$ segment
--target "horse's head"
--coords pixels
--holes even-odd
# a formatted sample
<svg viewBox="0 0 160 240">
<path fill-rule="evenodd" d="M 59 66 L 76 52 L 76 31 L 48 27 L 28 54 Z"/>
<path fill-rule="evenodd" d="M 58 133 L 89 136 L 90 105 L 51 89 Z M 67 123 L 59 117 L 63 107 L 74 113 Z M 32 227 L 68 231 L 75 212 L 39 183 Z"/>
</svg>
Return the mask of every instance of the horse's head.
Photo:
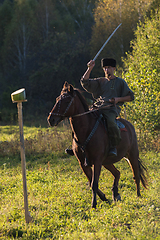
<svg viewBox="0 0 160 240">
<path fill-rule="evenodd" d="M 64 119 L 71 116 L 73 113 L 73 107 L 74 95 L 74 91 L 73 86 L 65 82 L 63 88 L 59 97 L 57 97 L 56 102 L 47 119 L 50 126 L 57 126 L 59 122 L 60 122 Z"/>
</svg>

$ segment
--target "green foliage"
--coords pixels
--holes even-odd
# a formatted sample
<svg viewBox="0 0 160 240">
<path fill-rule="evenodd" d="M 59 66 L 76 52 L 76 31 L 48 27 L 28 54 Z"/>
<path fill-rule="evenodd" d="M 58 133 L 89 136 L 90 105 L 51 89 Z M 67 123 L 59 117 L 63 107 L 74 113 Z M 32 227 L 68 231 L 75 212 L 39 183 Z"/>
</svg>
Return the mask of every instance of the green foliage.
<svg viewBox="0 0 160 240">
<path fill-rule="evenodd" d="M 12 18 L 12 5 L 10 1 L 9 0 L 5 0 L 3 4 L 3 5 L 0 6 L 0 52 L 4 42 L 4 37 L 6 33 L 6 29 L 10 23 Z"/>
<path fill-rule="evenodd" d="M 150 131 L 153 135 L 155 134 L 154 130 L 159 130 L 160 114 L 160 87 L 159 83 L 160 71 L 160 51 L 159 53 L 160 45 L 159 37 L 160 33 L 160 22 L 159 13 L 158 13 L 150 19 L 146 18 L 144 23 L 140 23 L 135 33 L 136 39 L 132 42 L 133 52 L 127 54 L 127 59 L 125 59 L 126 72 L 125 73 L 125 78 L 134 92 L 135 94 L 135 101 L 130 104 L 129 111 L 129 118 L 134 124 L 141 132 L 145 132 Z"/>
<path fill-rule="evenodd" d="M 130 167 L 124 160 L 115 164 L 121 173 L 119 185 L 119 190 L 123 201 L 114 204 L 111 199 L 111 189 L 113 178 L 103 167 L 100 177 L 99 187 L 106 195 L 110 202 L 110 204 L 103 202 L 98 198 L 98 206 L 96 210 L 91 210 L 91 192 L 85 176 L 75 158 L 64 155 L 64 150 L 68 145 L 70 140 L 68 136 L 66 128 L 57 128 L 49 129 L 24 127 L 26 158 L 27 177 L 28 199 L 29 210 L 34 221 L 26 226 L 24 214 L 23 186 L 21 168 L 20 154 L 18 148 L 18 136 L 19 132 L 17 126 L 5 126 L 1 127 L 0 142 L 1 140 L 0 160 L 0 191 L 1 195 L 0 210 L 0 239 L 21 239 L 25 240 L 40 239 L 71 239 L 75 240 L 86 239 L 99 239 L 103 240 L 124 239 L 159 239 L 160 223 L 160 206 L 159 193 L 160 189 L 159 160 L 159 154 L 152 152 L 141 153 L 141 157 L 148 169 L 150 177 L 149 180 L 149 189 L 145 190 L 141 187 L 142 198 L 137 198 L 135 185 Z M 11 146 L 17 145 L 13 152 Z M 33 141 L 30 145 L 26 141 Z"/>
<path fill-rule="evenodd" d="M 134 32 L 136 29 L 138 21 L 142 19 L 152 0 L 145 0 L 141 1 L 135 0 L 122 0 L 118 1 L 112 0 L 104 0 L 102 1 L 98 1 L 95 8 L 94 15 L 95 23 L 93 27 L 93 30 L 91 38 L 91 56 L 94 57 L 97 52 L 113 31 L 120 23 L 122 23 L 121 27 L 117 31 L 112 38 L 112 40 L 108 42 L 105 48 L 101 54 L 100 54 L 99 58 L 103 58 L 106 56 L 112 57 L 116 59 L 118 63 L 121 67 L 122 65 L 121 57 L 124 57 L 126 52 L 130 51 L 130 42 L 134 36 Z M 98 76 L 98 69 L 96 73 Z"/>
<path fill-rule="evenodd" d="M 116 33 L 103 51 L 103 55 L 111 55 L 117 59 L 119 65 L 121 65 L 121 58 L 130 47 L 129 43 L 133 36 L 133 32 L 139 19 L 143 19 L 144 13 L 149 9 L 153 9 L 157 5 L 156 1 L 150 0 L 135 1 L 131 0 L 124 0 L 118 1 L 108 0 L 100 1 L 90 0 L 76 1 L 64 0 L 60 1 L 48 0 L 18 0 L 14 1 L 7 0 L 1 1 L 0 10 L 0 82 L 1 86 L 0 91 L 0 111 L 4 105 L 2 92 L 4 92 L 6 103 L 10 101 L 10 96 L 11 92 L 8 94 L 10 87 L 14 91 L 25 86 L 29 105 L 28 110 L 32 114 L 37 111 L 40 114 L 45 114 L 49 112 L 54 100 L 60 91 L 65 80 L 80 88 L 79 81 L 86 68 L 86 64 L 98 51 L 104 42 L 117 26 L 122 21 L 122 26 Z M 97 77 L 100 72 L 100 61 L 97 61 L 95 70 Z M 9 111 L 12 107 L 6 104 Z M 2 118 L 7 119 L 8 115 Z"/>
<path fill-rule="evenodd" d="M 33 1 L 16 1 L 14 5 L 14 13 L 11 21 L 7 28 L 6 33 L 4 40 L 3 53 L 3 60 L 4 72 L 8 71 L 9 68 L 12 69 L 18 68 L 20 75 L 21 73 L 24 78 L 26 71 L 27 60 L 27 56 L 28 56 L 34 40 L 36 40 L 34 35 L 35 29 L 35 19 L 33 11 L 34 10 Z M 20 83 L 24 85 L 24 82 Z"/>
<path fill-rule="evenodd" d="M 160 1 L 158 0 L 154 0 L 150 5 L 148 11 L 147 10 L 147 15 L 148 17 L 152 17 L 152 15 L 156 13 L 160 7 Z"/>
<path fill-rule="evenodd" d="M 60 91 L 65 80 L 75 85 L 80 86 L 79 81 L 89 58 L 89 42 L 91 34 L 91 27 L 94 23 L 93 16 L 94 0 L 80 1 L 66 1 L 42 0 L 38 1 L 28 0 L 19 0 L 11 2 L 6 0 L 0 6 L 0 60 L 1 64 L 0 75 L 0 80 L 1 86 L 0 93 L 4 92 L 8 94 L 8 87 L 14 86 L 13 92 L 25 86 L 28 100 L 30 104 L 29 109 L 31 114 L 36 111 L 45 114 L 49 112 L 54 100 Z M 0 109 L 3 104 L 1 94 L 0 95 Z M 9 103 L 11 91 L 6 100 Z M 10 106 L 7 107 L 10 111 Z"/>
</svg>

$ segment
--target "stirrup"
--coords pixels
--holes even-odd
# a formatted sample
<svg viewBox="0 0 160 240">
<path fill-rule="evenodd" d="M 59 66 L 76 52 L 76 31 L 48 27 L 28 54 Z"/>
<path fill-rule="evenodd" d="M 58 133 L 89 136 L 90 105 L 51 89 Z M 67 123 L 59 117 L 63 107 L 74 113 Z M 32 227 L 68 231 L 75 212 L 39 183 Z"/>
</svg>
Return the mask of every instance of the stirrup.
<svg viewBox="0 0 160 240">
<path fill-rule="evenodd" d="M 70 156 L 74 156 L 73 150 L 72 149 L 68 149 L 68 147 L 65 151 L 65 153 L 69 154 Z"/>
</svg>

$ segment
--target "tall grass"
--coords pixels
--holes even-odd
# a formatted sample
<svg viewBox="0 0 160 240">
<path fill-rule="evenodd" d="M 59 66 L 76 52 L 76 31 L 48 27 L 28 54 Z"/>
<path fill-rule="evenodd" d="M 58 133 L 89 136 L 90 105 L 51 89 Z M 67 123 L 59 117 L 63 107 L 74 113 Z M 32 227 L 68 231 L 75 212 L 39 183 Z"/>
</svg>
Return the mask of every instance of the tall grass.
<svg viewBox="0 0 160 240">
<path fill-rule="evenodd" d="M 64 150 L 67 145 L 71 145 L 72 139 L 71 135 L 71 131 L 68 125 L 63 124 L 59 127 L 55 128 L 31 127 L 24 126 L 24 133 L 25 149 L 26 155 L 31 155 L 41 153 L 49 153 L 54 152 L 54 154 L 60 154 L 65 151 Z M 1 126 L 0 129 L 0 155 L 4 156 L 15 155 L 19 153 L 19 127 L 17 126 Z"/>
</svg>

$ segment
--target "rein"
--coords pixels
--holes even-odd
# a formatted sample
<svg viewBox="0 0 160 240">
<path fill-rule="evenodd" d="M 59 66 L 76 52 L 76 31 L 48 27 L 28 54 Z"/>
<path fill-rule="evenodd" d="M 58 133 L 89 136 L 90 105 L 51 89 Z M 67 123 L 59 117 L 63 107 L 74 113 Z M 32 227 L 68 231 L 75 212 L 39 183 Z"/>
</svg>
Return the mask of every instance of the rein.
<svg viewBox="0 0 160 240">
<path fill-rule="evenodd" d="M 113 104 L 111 104 L 109 105 L 100 107 L 97 109 L 90 110 L 86 112 L 75 115 L 71 116 L 72 117 L 77 117 L 85 115 L 93 112 L 98 111 L 102 109 L 106 109 L 105 108 L 113 106 Z"/>
<path fill-rule="evenodd" d="M 67 117 L 65 116 L 69 109 L 74 99 L 75 95 L 73 97 L 69 95 L 67 96 L 61 96 L 61 98 L 59 102 L 58 111 L 59 112 L 55 113 L 50 112 L 49 115 L 53 115 L 51 114 L 56 115 L 62 117 Z M 114 105 L 115 104 L 111 104 L 109 105 L 100 107 L 96 109 L 90 110 L 89 111 L 78 114 L 71 116 L 69 117 L 79 117 L 84 115 L 89 114 L 93 112 L 98 111 L 102 109 L 108 108 Z M 67 98 L 70 97 L 71 99 L 71 100 L 68 105 L 64 113 L 62 114 L 59 113 L 61 104 L 61 100 L 65 98 Z"/>
</svg>

